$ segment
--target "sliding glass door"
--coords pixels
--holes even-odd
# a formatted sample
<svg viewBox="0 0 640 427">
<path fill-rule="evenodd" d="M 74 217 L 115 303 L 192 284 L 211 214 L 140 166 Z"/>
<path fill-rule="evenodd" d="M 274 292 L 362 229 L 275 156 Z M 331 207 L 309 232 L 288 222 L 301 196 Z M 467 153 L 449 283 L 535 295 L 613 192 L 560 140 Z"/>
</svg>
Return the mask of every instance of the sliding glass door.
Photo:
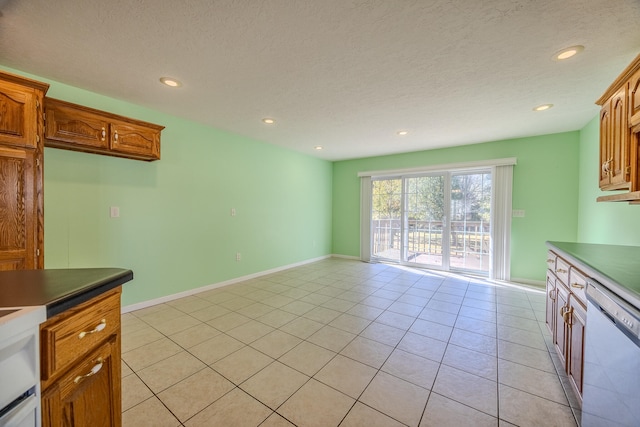
<svg viewBox="0 0 640 427">
<path fill-rule="evenodd" d="M 491 196 L 491 172 L 480 173 L 475 172 L 471 173 L 455 174 L 451 176 L 450 209 L 451 215 L 449 239 L 450 243 L 450 269 L 467 270 L 488 273 L 490 266 Z"/>
<path fill-rule="evenodd" d="M 491 170 L 467 172 L 448 172 L 415 176 L 387 178 L 373 178 L 371 184 L 371 256 L 378 259 L 447 270 L 462 270 L 488 274 L 490 266 Z"/>
<path fill-rule="evenodd" d="M 404 233 L 405 251 L 405 262 L 440 268 L 446 268 L 447 262 L 446 256 L 448 244 L 447 234 L 448 230 L 446 220 L 447 214 L 445 193 L 446 189 L 446 175 L 439 174 L 435 175 L 405 178 L 405 203 L 406 209 Z"/>
</svg>

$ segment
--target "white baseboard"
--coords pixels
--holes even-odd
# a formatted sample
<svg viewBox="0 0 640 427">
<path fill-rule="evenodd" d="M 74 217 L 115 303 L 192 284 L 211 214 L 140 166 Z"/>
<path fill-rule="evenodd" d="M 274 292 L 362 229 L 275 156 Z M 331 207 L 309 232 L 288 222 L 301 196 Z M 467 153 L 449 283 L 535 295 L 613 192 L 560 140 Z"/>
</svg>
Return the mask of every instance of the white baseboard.
<svg viewBox="0 0 640 427">
<path fill-rule="evenodd" d="M 361 258 L 357 256 L 351 256 L 339 254 L 332 254 L 331 257 L 336 258 L 346 259 L 353 260 L 361 260 Z"/>
<path fill-rule="evenodd" d="M 514 282 L 516 283 L 523 284 L 535 287 L 544 288 L 546 287 L 546 282 L 542 281 L 528 279 L 520 278 L 515 278 L 511 277 L 510 282 Z"/>
<path fill-rule="evenodd" d="M 333 257 L 333 255 L 328 255 L 319 257 L 267 270 L 212 284 L 165 296 L 121 307 L 121 313 L 126 313 L 171 301 L 221 287 L 271 274 L 292 268 L 297 267 L 319 261 Z"/>
</svg>

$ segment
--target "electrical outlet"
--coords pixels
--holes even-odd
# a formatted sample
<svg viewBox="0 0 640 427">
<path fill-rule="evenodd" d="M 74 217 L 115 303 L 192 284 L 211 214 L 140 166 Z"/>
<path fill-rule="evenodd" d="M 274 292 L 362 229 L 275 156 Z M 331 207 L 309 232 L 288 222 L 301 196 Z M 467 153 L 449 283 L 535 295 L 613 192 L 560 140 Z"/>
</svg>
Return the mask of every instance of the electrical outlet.
<svg viewBox="0 0 640 427">
<path fill-rule="evenodd" d="M 512 217 L 525 217 L 525 210 L 513 210 L 512 213 Z"/>
<path fill-rule="evenodd" d="M 235 208 L 231 208 L 230 213 L 231 216 L 236 216 L 236 210 Z"/>
<path fill-rule="evenodd" d="M 118 218 L 120 215 L 119 207 L 112 206 L 111 208 L 110 206 L 110 217 L 113 218 Z"/>
<path fill-rule="evenodd" d="M 241 261 L 241 254 L 242 253 L 238 252 L 236 254 L 236 261 Z"/>
</svg>

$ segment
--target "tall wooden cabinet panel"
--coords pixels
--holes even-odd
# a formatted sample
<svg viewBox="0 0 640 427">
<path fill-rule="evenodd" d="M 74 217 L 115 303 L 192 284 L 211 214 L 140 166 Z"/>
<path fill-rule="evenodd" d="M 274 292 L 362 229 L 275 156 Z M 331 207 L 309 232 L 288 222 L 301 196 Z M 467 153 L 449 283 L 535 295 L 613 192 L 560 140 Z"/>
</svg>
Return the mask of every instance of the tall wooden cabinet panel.
<svg viewBox="0 0 640 427">
<path fill-rule="evenodd" d="M 36 251 L 38 245 L 37 226 L 36 179 L 34 166 L 36 153 L 34 149 L 24 148 L 12 148 L 0 145 L 0 210 L 1 214 L 0 225 L 0 271 L 12 270 L 31 269 L 37 268 Z"/>
<path fill-rule="evenodd" d="M 43 191 L 43 127 L 42 108 L 44 95 L 49 87 L 45 84 L 0 71 L 0 270 L 44 268 L 43 242 L 44 238 Z"/>
<path fill-rule="evenodd" d="M 163 126 L 140 121 L 51 98 L 45 98 L 46 121 L 45 134 L 45 146 L 141 160 L 151 161 L 160 159 L 160 136 Z"/>
</svg>

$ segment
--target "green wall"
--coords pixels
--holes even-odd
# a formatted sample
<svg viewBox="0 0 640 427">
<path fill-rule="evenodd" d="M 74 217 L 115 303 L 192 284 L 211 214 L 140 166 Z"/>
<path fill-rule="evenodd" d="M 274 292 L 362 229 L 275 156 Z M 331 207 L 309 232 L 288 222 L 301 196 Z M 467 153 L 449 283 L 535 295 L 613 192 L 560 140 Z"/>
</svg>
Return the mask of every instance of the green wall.
<svg viewBox="0 0 640 427">
<path fill-rule="evenodd" d="M 513 280 L 543 281 L 545 277 L 546 240 L 575 241 L 577 237 L 578 178 L 580 132 L 563 133 L 500 141 L 427 151 L 336 162 L 333 166 L 333 253 L 359 257 L 359 193 L 360 183 L 357 172 L 405 168 L 512 157 L 517 157 L 517 164 L 514 168 L 513 191 L 513 209 L 525 209 L 525 218 L 512 218 L 511 257 L 511 275 Z"/>
<path fill-rule="evenodd" d="M 580 131 L 580 169 L 579 176 L 580 186 L 579 190 L 578 241 L 586 243 L 629 245 L 636 246 L 640 245 L 640 228 L 637 223 L 640 216 L 640 206 L 633 205 L 623 202 L 606 202 L 596 203 L 596 197 L 609 193 L 600 191 L 598 185 L 599 163 L 599 124 L 598 115 Z"/>
<path fill-rule="evenodd" d="M 331 250 L 331 196 L 332 168 L 331 163 L 277 147 L 34 76 L 26 76 L 50 83 L 49 96 L 167 126 L 162 133 L 161 161 L 151 163 L 49 148 L 45 149 L 45 268 L 118 267 L 133 269 L 135 279 L 124 286 L 123 305 L 128 305 L 328 255 Z M 109 218 L 109 206 L 119 206 L 120 218 Z M 242 261 L 235 262 L 236 252 L 242 252 Z M 235 207 L 237 216 L 230 216 L 230 209 Z M 15 70 L 7 70 L 19 74 L 27 75 Z"/>
</svg>

